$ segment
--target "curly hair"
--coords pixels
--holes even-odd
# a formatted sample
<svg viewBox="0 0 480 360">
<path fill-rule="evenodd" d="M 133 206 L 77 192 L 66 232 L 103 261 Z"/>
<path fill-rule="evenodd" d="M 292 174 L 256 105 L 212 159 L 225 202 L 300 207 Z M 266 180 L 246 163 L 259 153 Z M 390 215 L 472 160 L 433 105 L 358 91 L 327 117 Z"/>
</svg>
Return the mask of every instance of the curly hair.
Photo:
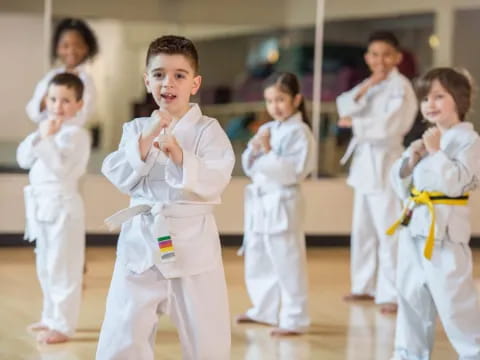
<svg viewBox="0 0 480 360">
<path fill-rule="evenodd" d="M 57 57 L 57 50 L 58 44 L 63 33 L 67 31 L 77 31 L 81 36 L 84 40 L 88 48 L 88 52 L 86 57 L 84 60 L 93 58 L 99 53 L 99 48 L 96 36 L 92 29 L 83 20 L 75 18 L 66 18 L 59 22 L 55 29 L 51 46 L 51 57 L 53 62 Z"/>
</svg>

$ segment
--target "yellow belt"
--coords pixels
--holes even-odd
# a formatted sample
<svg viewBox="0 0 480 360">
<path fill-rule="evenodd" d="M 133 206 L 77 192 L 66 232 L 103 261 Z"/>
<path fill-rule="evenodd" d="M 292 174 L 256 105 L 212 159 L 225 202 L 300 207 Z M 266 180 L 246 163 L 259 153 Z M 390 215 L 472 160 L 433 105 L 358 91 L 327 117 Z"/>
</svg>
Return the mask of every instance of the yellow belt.
<svg viewBox="0 0 480 360">
<path fill-rule="evenodd" d="M 451 198 L 440 192 L 419 191 L 413 187 L 411 190 L 411 195 L 409 199 L 409 204 L 420 205 L 425 205 L 428 207 L 431 217 L 431 221 L 429 231 L 425 245 L 424 254 L 425 258 L 430 260 L 433 252 L 435 235 L 435 215 L 434 204 L 451 205 L 464 206 L 468 204 L 469 194 L 467 193 L 459 197 Z M 405 219 L 410 208 L 407 204 L 400 217 L 386 232 L 389 235 L 393 235 L 399 226 Z"/>
</svg>

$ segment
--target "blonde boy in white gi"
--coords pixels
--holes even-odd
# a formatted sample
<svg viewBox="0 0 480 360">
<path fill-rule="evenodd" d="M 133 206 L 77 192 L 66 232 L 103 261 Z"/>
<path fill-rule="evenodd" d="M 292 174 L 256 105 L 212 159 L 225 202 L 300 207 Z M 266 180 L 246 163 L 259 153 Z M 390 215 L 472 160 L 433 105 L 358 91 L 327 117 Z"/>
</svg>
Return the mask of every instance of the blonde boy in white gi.
<svg viewBox="0 0 480 360">
<path fill-rule="evenodd" d="M 46 106 L 49 118 L 41 122 L 37 131 L 29 135 L 20 145 L 17 151 L 17 161 L 22 168 L 29 169 L 30 185 L 25 188 L 26 217 L 27 221 L 25 238 L 31 241 L 36 240 L 36 261 L 37 273 L 43 295 L 43 306 L 40 322 L 29 325 L 31 330 L 40 332 L 37 341 L 49 344 L 67 341 L 74 334 L 80 309 L 85 242 L 84 209 L 82 199 L 78 191 L 78 180 L 86 171 L 90 150 L 90 140 L 87 131 L 77 125 L 76 115 L 82 107 L 83 83 L 75 74 L 62 73 L 54 76 L 49 85 L 46 100 Z"/>
<path fill-rule="evenodd" d="M 159 314 L 167 314 L 177 327 L 184 359 L 226 360 L 230 358 L 230 318 L 219 236 L 213 213 L 214 205 L 220 203 L 220 196 L 229 182 L 234 163 L 234 154 L 228 138 L 216 120 L 203 115 L 198 105 L 189 103 L 190 96 L 196 94 L 202 80 L 198 73 L 198 55 L 192 42 L 182 37 L 164 36 L 153 41 L 148 50 L 145 83 L 159 107 L 149 118 L 138 118 L 125 124 L 119 148 L 105 159 L 102 170 L 105 175 L 118 189 L 131 196 L 131 207 L 114 215 L 107 221 L 112 225 L 123 223 L 118 245 L 117 258 L 107 301 L 105 318 L 102 326 L 97 353 L 98 360 L 121 359 L 154 360 L 154 347 Z"/>
<path fill-rule="evenodd" d="M 405 201 L 405 211 L 389 230 L 392 234 L 401 223 L 407 226 L 401 228 L 399 247 L 399 261 L 397 282 L 399 310 L 397 317 L 394 360 L 431 360 L 437 313 L 452 345 L 462 360 L 480 360 L 480 312 L 478 295 L 472 277 L 472 258 L 469 244 L 471 232 L 470 227 L 469 192 L 478 187 L 480 178 L 480 137 L 474 130 L 472 124 L 463 121 L 471 105 L 472 86 L 468 78 L 463 74 L 449 68 L 438 68 L 430 71 L 420 79 L 417 85 L 417 92 L 422 114 L 434 126 L 426 131 L 421 139 L 414 142 L 394 165 L 391 171 L 392 182 L 399 197 Z"/>
<path fill-rule="evenodd" d="M 337 97 L 337 106 L 340 118 L 338 125 L 342 127 L 352 127 L 353 138 L 342 161 L 343 164 L 353 155 L 347 183 L 355 189 L 351 241 L 351 293 L 343 299 L 348 300 L 375 299 L 375 303 L 382 305 L 381 312 L 396 312 L 395 274 L 397 251 L 397 240 L 386 237 L 385 230 L 394 219 L 401 206 L 388 181 L 388 173 L 394 161 L 403 151 L 402 141 L 404 136 L 412 126 L 417 112 L 416 98 L 409 80 L 399 73 L 396 67 L 400 63 L 402 57 L 396 37 L 388 32 L 378 32 L 370 35 L 365 60 L 372 73 L 370 77 L 351 90 Z"/>
</svg>

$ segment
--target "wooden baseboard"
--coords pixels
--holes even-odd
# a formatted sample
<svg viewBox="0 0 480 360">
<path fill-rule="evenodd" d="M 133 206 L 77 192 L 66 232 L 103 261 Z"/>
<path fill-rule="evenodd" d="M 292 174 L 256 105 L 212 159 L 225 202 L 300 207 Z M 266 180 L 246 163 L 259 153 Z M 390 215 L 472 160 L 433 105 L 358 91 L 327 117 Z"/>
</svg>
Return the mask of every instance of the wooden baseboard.
<svg viewBox="0 0 480 360">
<path fill-rule="evenodd" d="M 310 235 L 308 233 L 306 237 L 307 247 L 348 247 L 350 244 L 350 239 L 349 235 Z M 90 233 L 86 235 L 87 247 L 104 246 L 115 246 L 117 241 L 118 235 L 114 234 L 100 234 Z M 2 233 L 0 236 L 0 247 L 3 246 L 32 246 L 34 244 L 23 240 L 23 234 L 13 233 Z M 237 247 L 241 246 L 243 235 L 240 234 L 230 235 L 221 235 L 221 242 L 223 246 L 228 246 Z M 480 237 L 476 236 L 471 239 L 470 244 L 472 248 L 480 248 Z"/>
</svg>

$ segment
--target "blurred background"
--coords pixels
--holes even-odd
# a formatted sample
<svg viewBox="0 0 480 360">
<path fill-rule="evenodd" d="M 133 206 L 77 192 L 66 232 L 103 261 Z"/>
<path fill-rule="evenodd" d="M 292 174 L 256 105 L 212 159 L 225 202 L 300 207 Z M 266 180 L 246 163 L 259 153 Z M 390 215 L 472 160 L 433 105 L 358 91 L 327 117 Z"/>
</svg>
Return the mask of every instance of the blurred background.
<svg viewBox="0 0 480 360">
<path fill-rule="evenodd" d="M 1 213 L 9 212 L 12 200 L 20 205 L 14 220 L 0 220 L 0 233 L 18 233 L 23 221 L 21 193 L 16 193 L 25 180 L 15 161 L 15 151 L 19 141 L 34 129 L 24 110 L 36 84 L 51 65 L 48 54 L 51 31 L 59 20 L 65 17 L 79 17 L 85 19 L 97 34 L 101 53 L 88 65 L 97 89 L 96 112 L 87 125 L 92 135 L 93 151 L 85 187 L 88 194 L 106 190 L 116 194 L 101 178 L 99 171 L 103 157 L 118 146 L 123 123 L 135 117 L 149 115 L 155 105 L 146 93 L 142 78 L 146 50 L 151 40 L 165 34 L 183 35 L 192 39 L 198 47 L 203 85 L 195 100 L 201 104 L 204 113 L 219 120 L 232 141 L 238 160 L 249 139 L 261 123 L 268 120 L 262 99 L 262 82 L 272 71 L 283 70 L 294 72 L 299 76 L 319 145 L 317 167 L 312 186 L 322 198 L 322 191 L 330 186 L 345 190 L 343 177 L 347 171 L 338 162 L 349 141 L 350 131 L 336 129 L 337 116 L 334 102 L 337 95 L 353 86 L 366 77 L 368 73 L 363 57 L 368 34 L 375 30 L 382 29 L 393 31 L 400 40 L 404 55 L 400 70 L 411 80 L 432 66 L 458 66 L 467 68 L 476 80 L 480 82 L 480 47 L 476 37 L 480 30 L 480 0 L 412 0 L 394 1 L 372 0 L 252 0 L 234 1 L 212 0 L 101 0 L 0 0 L 0 177 Z M 241 194 L 231 198 L 227 191 L 226 201 L 242 202 L 242 188 L 247 181 L 237 160 L 232 187 Z M 319 228 L 312 224 L 310 232 L 349 233 L 350 215 L 336 228 Z M 109 212 L 109 207 L 101 212 L 89 211 L 92 218 L 91 232 L 102 231 L 100 217 Z M 241 232 L 241 213 L 239 220 L 224 219 L 226 232 Z M 477 97 L 471 120 L 477 125 L 480 104 Z M 350 193 L 338 213 L 349 214 Z M 112 208 L 124 200 L 106 201 Z M 91 208 L 106 207 L 103 203 L 97 206 L 90 200 Z M 417 135 L 414 128 L 407 141 Z M 237 213 L 226 211 L 231 218 Z"/>
</svg>

